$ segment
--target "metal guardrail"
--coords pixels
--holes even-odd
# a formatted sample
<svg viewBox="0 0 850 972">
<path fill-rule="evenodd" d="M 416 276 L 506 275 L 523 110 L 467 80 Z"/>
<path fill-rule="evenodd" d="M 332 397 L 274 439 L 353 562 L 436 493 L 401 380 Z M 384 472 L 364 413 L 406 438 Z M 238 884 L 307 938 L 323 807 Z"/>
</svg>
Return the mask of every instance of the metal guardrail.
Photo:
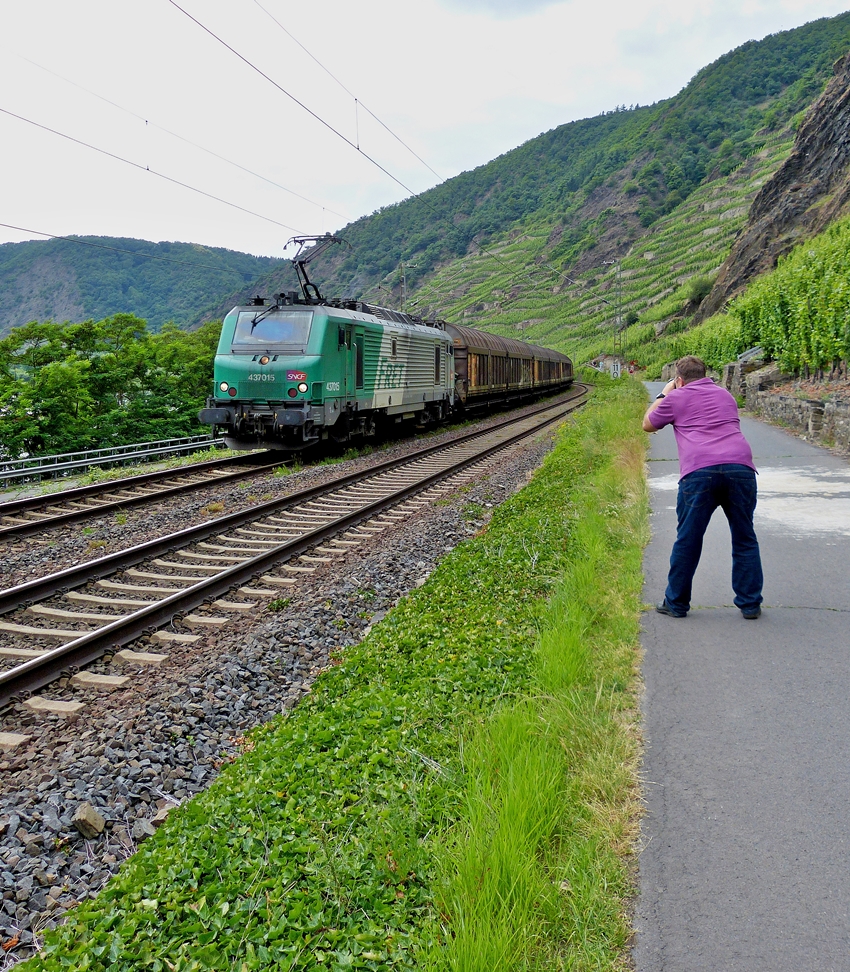
<svg viewBox="0 0 850 972">
<path fill-rule="evenodd" d="M 205 434 L 195 436 L 179 437 L 151 442 L 130 444 L 119 446 L 20 459 L 0 461 L 0 485 L 14 482 L 60 475 L 68 475 L 95 466 L 106 466 L 135 461 L 142 461 L 189 452 L 208 447 L 223 445 L 223 440 Z"/>
</svg>

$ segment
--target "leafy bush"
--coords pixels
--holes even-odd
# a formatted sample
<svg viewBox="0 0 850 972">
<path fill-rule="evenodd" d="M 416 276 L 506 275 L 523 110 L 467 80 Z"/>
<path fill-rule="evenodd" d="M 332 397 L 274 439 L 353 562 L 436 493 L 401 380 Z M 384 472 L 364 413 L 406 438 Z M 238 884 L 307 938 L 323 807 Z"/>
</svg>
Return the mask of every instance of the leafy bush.
<svg viewBox="0 0 850 972">
<path fill-rule="evenodd" d="M 687 285 L 687 294 L 689 301 L 695 304 L 699 304 L 710 293 L 714 283 L 715 277 L 708 275 L 703 275 L 692 278 Z"/>
<path fill-rule="evenodd" d="M 221 326 L 219 322 L 210 323 L 190 333 L 167 323 L 157 335 L 148 333 L 146 322 L 130 314 L 118 314 L 100 321 L 87 321 L 79 324 L 35 322 L 13 329 L 0 343 L 0 440 L 5 454 L 11 457 L 109 446 L 201 433 L 197 415 L 211 385 L 213 359 Z"/>
<path fill-rule="evenodd" d="M 663 364 L 687 355 L 695 355 L 705 361 L 710 369 L 719 370 L 749 346 L 742 334 L 739 321 L 731 315 L 720 314 L 681 334 L 665 336 L 651 345 L 641 359 L 646 366 L 648 376 L 653 377 L 660 375 Z"/>
<path fill-rule="evenodd" d="M 770 273 L 757 280 L 733 304 L 731 310 L 739 322 L 743 341 L 748 346 L 761 345 L 769 356 L 777 359 L 783 369 L 795 372 L 825 368 L 850 355 L 850 219 L 843 219 L 812 240 L 800 244 Z"/>
</svg>

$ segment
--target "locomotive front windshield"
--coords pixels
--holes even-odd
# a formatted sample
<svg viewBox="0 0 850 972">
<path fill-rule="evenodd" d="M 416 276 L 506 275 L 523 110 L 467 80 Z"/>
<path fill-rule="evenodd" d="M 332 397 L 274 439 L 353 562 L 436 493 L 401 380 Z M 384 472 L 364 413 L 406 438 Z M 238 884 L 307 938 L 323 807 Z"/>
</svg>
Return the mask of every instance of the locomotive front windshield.
<svg viewBox="0 0 850 972">
<path fill-rule="evenodd" d="M 245 311 L 239 312 L 233 339 L 233 346 L 254 349 L 261 347 L 265 349 L 278 348 L 288 350 L 302 350 L 306 347 L 313 315 L 313 311 L 301 310 L 273 310 L 264 312 L 261 308 L 254 311 Z"/>
</svg>

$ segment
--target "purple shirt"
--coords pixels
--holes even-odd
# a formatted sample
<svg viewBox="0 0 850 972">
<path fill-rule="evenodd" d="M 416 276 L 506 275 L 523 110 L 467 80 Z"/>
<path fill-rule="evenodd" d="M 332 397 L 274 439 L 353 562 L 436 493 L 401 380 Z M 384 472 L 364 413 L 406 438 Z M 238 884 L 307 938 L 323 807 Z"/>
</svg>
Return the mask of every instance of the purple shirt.
<svg viewBox="0 0 850 972">
<path fill-rule="evenodd" d="M 725 389 L 717 385 L 709 377 L 689 383 L 668 393 L 648 416 L 650 423 L 658 430 L 672 423 L 678 448 L 681 478 L 698 469 L 714 465 L 734 463 L 746 465 L 755 470 L 750 446 L 741 431 L 737 405 L 733 396 Z"/>
</svg>

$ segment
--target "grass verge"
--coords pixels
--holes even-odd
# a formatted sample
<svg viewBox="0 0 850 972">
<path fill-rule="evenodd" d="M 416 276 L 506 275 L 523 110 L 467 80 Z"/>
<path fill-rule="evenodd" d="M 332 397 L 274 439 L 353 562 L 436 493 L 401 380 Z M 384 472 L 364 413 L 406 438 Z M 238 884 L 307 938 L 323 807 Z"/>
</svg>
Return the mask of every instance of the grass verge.
<svg viewBox="0 0 850 972">
<path fill-rule="evenodd" d="M 486 532 L 457 549 L 356 648 L 318 679 L 311 695 L 287 716 L 253 733 L 247 750 L 202 796 L 180 808 L 95 900 L 79 907 L 66 926 L 51 933 L 28 969 L 178 970 L 233 969 L 614 969 L 623 964 L 628 931 L 629 856 L 635 820 L 635 694 L 641 554 L 647 516 L 642 482 L 643 434 L 637 431 L 645 399 L 639 385 L 625 382 L 598 387 L 594 400 L 560 436 L 556 447 L 530 484 L 497 510 Z"/>
</svg>

